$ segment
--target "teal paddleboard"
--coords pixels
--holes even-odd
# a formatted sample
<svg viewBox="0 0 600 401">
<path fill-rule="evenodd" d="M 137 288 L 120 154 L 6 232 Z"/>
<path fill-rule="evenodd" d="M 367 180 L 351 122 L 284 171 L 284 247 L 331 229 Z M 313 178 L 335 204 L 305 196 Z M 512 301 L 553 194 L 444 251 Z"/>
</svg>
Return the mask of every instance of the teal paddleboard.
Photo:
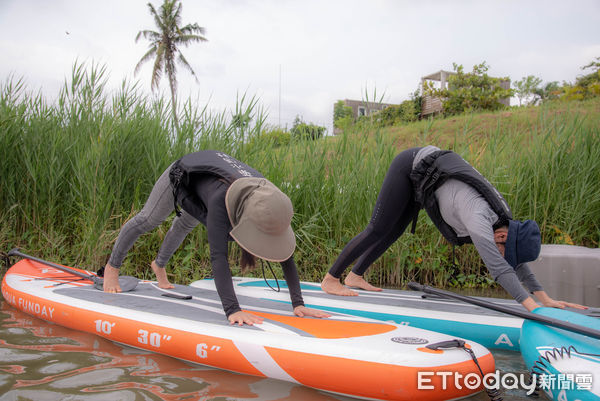
<svg viewBox="0 0 600 401">
<path fill-rule="evenodd" d="M 385 289 L 381 292 L 372 292 L 357 290 L 360 294 L 355 297 L 347 297 L 331 295 L 322 291 L 319 283 L 301 282 L 302 293 L 307 306 L 331 312 L 363 317 L 426 329 L 464 338 L 468 338 L 483 345 L 488 348 L 518 351 L 520 332 L 523 320 L 519 318 L 461 302 L 425 294 L 421 292 Z M 284 281 L 269 280 L 235 277 L 233 280 L 236 294 L 284 303 L 290 303 L 289 294 Z M 523 307 L 513 300 L 489 298 L 480 298 L 524 311 Z M 213 279 L 194 281 L 192 287 L 214 289 Z M 273 291 L 269 286 L 277 289 L 278 284 L 281 288 L 280 292 Z"/>
<path fill-rule="evenodd" d="M 600 339 L 549 326 L 535 321 L 527 320 L 523 324 L 521 332 L 521 353 L 526 365 L 534 376 L 540 389 L 546 392 L 551 399 L 557 401 L 600 401 Z M 559 319 L 573 324 L 593 329 L 600 330 L 600 319 L 569 311 L 553 308 L 537 308 L 533 313 L 555 319 Z"/>
</svg>

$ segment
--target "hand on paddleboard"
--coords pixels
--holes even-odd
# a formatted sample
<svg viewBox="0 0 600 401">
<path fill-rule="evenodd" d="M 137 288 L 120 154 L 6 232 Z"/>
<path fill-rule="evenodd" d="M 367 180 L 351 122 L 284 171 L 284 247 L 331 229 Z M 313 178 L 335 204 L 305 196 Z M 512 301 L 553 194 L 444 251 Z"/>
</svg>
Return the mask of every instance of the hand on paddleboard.
<svg viewBox="0 0 600 401">
<path fill-rule="evenodd" d="M 298 306 L 294 308 L 294 314 L 299 317 L 306 317 L 327 318 L 331 316 L 331 315 L 323 311 L 315 309 L 308 308 L 304 306 Z"/>
<path fill-rule="evenodd" d="M 228 319 L 231 325 L 238 324 L 239 326 L 243 326 L 243 324 L 253 325 L 256 324 L 260 324 L 263 322 L 263 318 L 243 311 L 238 311 L 228 316 Z"/>
<path fill-rule="evenodd" d="M 543 305 L 547 307 L 552 307 L 556 308 L 563 309 L 567 307 L 578 309 L 588 309 L 588 307 L 583 305 L 568 302 L 564 301 L 559 301 L 552 299 L 550 299 L 543 302 Z"/>
</svg>

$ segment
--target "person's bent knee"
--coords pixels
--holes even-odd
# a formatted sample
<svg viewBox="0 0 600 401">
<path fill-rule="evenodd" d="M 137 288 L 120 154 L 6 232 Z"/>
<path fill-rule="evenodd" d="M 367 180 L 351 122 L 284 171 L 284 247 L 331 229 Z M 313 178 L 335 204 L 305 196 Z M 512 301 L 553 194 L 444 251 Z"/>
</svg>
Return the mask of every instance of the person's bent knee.
<svg viewBox="0 0 600 401">
<path fill-rule="evenodd" d="M 386 234 L 387 233 L 389 229 L 385 227 L 371 223 L 364 229 L 363 233 L 364 237 L 363 238 L 367 239 L 380 238 Z"/>
<path fill-rule="evenodd" d="M 175 218 L 172 228 L 174 228 L 180 231 L 187 233 L 191 232 L 200 222 L 191 216 L 183 214 L 182 216 Z"/>
<path fill-rule="evenodd" d="M 152 216 L 146 216 L 140 213 L 133 217 L 130 221 L 133 226 L 138 227 L 139 230 L 143 232 L 147 232 L 159 226 L 163 222 L 158 219 L 152 218 Z"/>
</svg>

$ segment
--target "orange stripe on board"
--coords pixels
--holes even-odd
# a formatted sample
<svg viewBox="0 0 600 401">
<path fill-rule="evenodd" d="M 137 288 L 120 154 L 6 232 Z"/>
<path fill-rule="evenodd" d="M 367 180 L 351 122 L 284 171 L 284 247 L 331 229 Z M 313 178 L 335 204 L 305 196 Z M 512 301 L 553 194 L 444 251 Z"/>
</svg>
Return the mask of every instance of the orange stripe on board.
<svg viewBox="0 0 600 401">
<path fill-rule="evenodd" d="M 480 390 L 471 390 L 464 387 L 460 390 L 455 386 L 453 376 L 446 379 L 446 386 L 443 390 L 443 377 L 434 374 L 437 372 L 458 372 L 464 376 L 478 370 L 472 360 L 449 365 L 432 367 L 406 367 L 381 363 L 354 360 L 264 347 L 281 368 L 300 383 L 312 387 L 343 394 L 350 394 L 354 396 L 399 401 L 429 401 L 464 397 Z M 493 357 L 490 353 L 477 359 L 485 375 L 494 371 L 495 365 Z M 432 381 L 423 383 L 434 388 L 429 390 L 418 390 L 419 372 L 433 373 L 424 376 Z"/>
<path fill-rule="evenodd" d="M 395 330 L 396 326 L 380 323 L 370 323 L 343 321 L 330 319 L 306 318 L 301 318 L 294 316 L 281 315 L 255 311 L 250 311 L 246 310 L 245 312 L 260 316 L 266 319 L 273 320 L 301 330 L 310 334 L 318 338 L 333 339 L 376 335 L 386 333 Z"/>
</svg>

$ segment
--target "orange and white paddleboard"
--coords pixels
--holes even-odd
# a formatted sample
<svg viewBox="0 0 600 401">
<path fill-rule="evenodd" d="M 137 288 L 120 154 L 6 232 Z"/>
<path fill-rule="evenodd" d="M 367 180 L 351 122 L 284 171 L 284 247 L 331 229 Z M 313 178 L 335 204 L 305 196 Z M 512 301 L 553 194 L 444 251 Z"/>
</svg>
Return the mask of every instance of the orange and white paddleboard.
<svg viewBox="0 0 600 401">
<path fill-rule="evenodd" d="M 160 289 L 154 282 L 140 282 L 133 291 L 111 294 L 98 290 L 87 280 L 31 260 L 23 259 L 9 268 L 2 281 L 2 294 L 7 302 L 16 308 L 36 317 L 73 329 L 96 334 L 110 340 L 192 362 L 241 373 L 284 380 L 326 391 L 365 399 L 384 400 L 448 400 L 462 398 L 482 390 L 481 386 L 469 386 L 482 374 L 469 353 L 460 348 L 432 349 L 432 345 L 455 339 L 450 336 L 417 328 L 340 314 L 324 319 L 294 317 L 289 305 L 243 296 L 237 297 L 244 311 L 264 317 L 264 323 L 252 326 L 229 325 L 216 290 L 177 285 L 173 290 Z M 479 344 L 467 341 L 467 346 L 474 354 L 484 374 L 494 372 L 494 359 L 490 352 Z M 171 298 L 163 294 L 190 297 L 186 299 Z"/>
</svg>

